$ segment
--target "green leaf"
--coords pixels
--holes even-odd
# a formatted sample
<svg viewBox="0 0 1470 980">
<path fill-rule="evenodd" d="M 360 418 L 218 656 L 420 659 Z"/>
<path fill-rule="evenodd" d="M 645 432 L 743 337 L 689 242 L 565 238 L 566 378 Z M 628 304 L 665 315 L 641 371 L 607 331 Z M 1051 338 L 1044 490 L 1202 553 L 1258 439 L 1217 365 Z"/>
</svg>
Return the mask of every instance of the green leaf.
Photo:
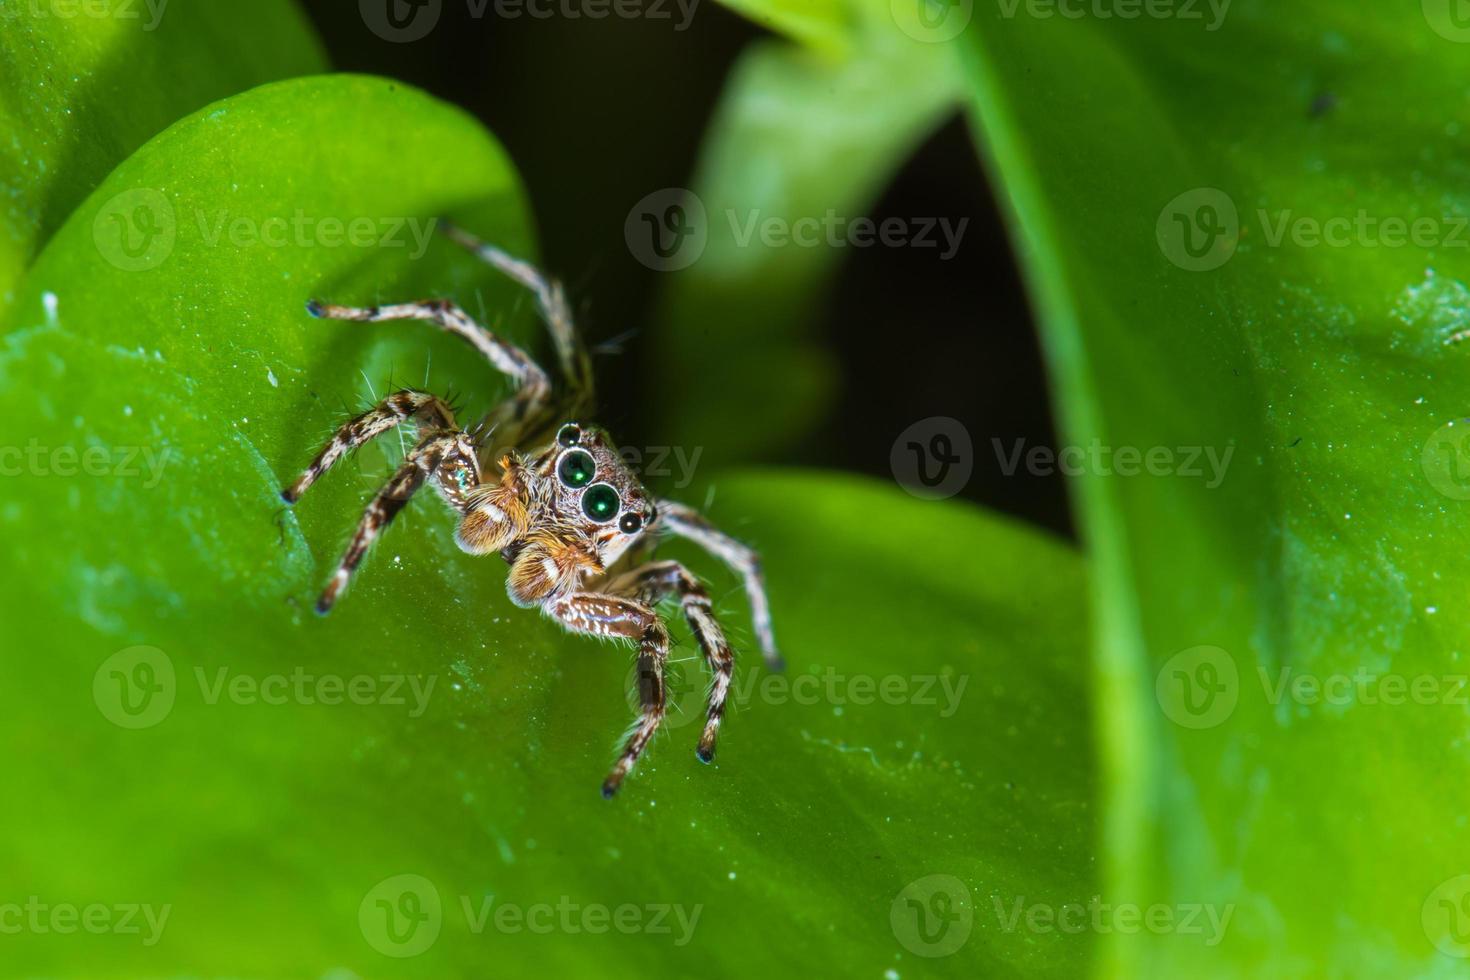
<svg viewBox="0 0 1470 980">
<path fill-rule="evenodd" d="M 113 168 L 139 146 L 184 115 L 212 101 L 268 81 L 325 71 L 325 59 L 315 35 L 293 0 L 253 0 L 247 4 L 185 0 L 0 0 L 0 131 L 8 135 L 0 149 L 0 196 L 4 197 L 5 234 L 0 236 L 0 314 L 9 304 L 20 276 L 50 235 Z"/>
<path fill-rule="evenodd" d="M 147 935 L 7 936 L 6 963 L 19 972 L 456 975 L 548 969 L 603 975 L 781 973 L 992 975 L 1026 971 L 1074 976 L 1090 954 L 1090 938 L 1028 928 L 1020 916 L 1034 903 L 1084 903 L 1093 892 L 1093 801 L 1079 559 L 1065 546 L 972 509 L 832 475 L 755 473 L 721 481 L 711 516 L 763 550 L 788 674 L 772 676 L 744 653 L 718 760 L 702 767 L 693 752 L 704 679 L 689 632 L 677 623 L 670 727 L 614 801 L 597 792 L 630 714 L 630 652 L 569 635 L 505 597 L 502 561 L 464 556 L 452 543 L 453 518 L 427 493 L 401 514 L 330 618 L 308 611 L 347 534 L 400 449 L 391 435 L 342 463 L 288 512 L 276 495 L 344 415 L 339 404 L 403 381 L 466 392 L 468 420 L 507 392 L 490 368 L 423 324 L 354 325 L 308 319 L 302 303 L 313 294 L 348 303 L 448 295 L 534 349 L 545 350 L 523 296 L 441 240 L 416 261 L 406 249 L 334 247 L 315 229 L 280 246 L 245 244 L 244 232 L 285 216 L 426 220 L 444 212 L 519 254 L 531 253 L 521 190 L 501 150 L 463 114 L 385 80 L 332 77 L 271 85 L 211 107 L 162 134 L 120 167 L 63 227 L 31 272 L 0 350 L 0 445 L 12 470 L 0 514 L 7 551 L 6 618 L 15 652 L 0 692 L 9 762 L 0 851 L 16 895 L 171 907 L 161 941 L 145 947 Z M 120 252 L 109 202 L 144 190 L 172 244 Z M 750 650 L 746 610 L 729 573 L 677 544 L 669 550 L 708 578 L 740 650 Z M 439 916 L 394 946 L 384 910 L 431 913 Z M 924 936 L 961 940 L 954 955 L 930 961 Z M 950 882 L 925 892 L 930 875 L 958 877 L 969 900 Z"/>
<path fill-rule="evenodd" d="M 825 13 L 826 43 L 814 41 L 812 48 L 772 41 L 754 44 L 735 65 L 710 125 L 687 206 L 692 233 L 678 240 L 670 260 L 641 248 L 646 226 L 629 226 L 639 257 L 672 275 L 657 326 L 671 441 L 687 445 L 721 436 L 710 460 L 746 459 L 778 453 L 819 423 L 839 381 L 829 353 L 811 337 L 826 287 L 882 190 L 915 147 L 956 110 L 964 91 L 952 43 L 933 43 L 917 28 L 905 34 L 886 0 L 852 0 Z M 748 395 L 749 408 L 737 419 L 702 396 L 705 391 L 738 389 Z M 655 220 L 675 201 L 668 194 L 645 200 Z M 778 20 L 785 4 L 738 4 L 743 13 L 752 6 Z"/>
<path fill-rule="evenodd" d="M 1285 12 L 1263 0 L 1237 0 L 1222 26 L 1206 4 L 1185 17 L 1126 19 L 976 16 L 968 40 L 975 115 L 1010 208 L 1045 333 L 1068 443 L 1175 453 L 1157 464 L 1172 475 L 1110 476 L 1104 461 L 1078 483 L 1098 618 L 1099 705 L 1108 801 L 1105 900 L 1231 912 L 1224 942 L 1180 927 L 1108 932 L 1104 964 L 1111 975 L 1442 975 L 1470 950 L 1455 939 L 1455 910 L 1464 886 L 1465 708 L 1455 706 L 1468 618 L 1462 595 L 1470 570 L 1453 422 L 1470 407 L 1470 361 L 1443 342 L 1467 321 L 1465 252 L 1467 105 L 1453 78 L 1466 53 L 1442 3 L 1352 7 L 1311 0 Z M 1181 473 L 1191 446 L 1233 453 L 1222 483 Z M 1422 241 L 1392 245 L 1384 220 L 1428 221 Z M 1316 225 L 1332 234 L 1330 243 L 1297 232 Z M 1424 694 L 1391 693 L 1423 676 Z"/>
<path fill-rule="evenodd" d="M 753 22 L 816 49 L 832 53 L 841 53 L 847 49 L 851 40 L 850 11 L 853 5 L 849 0 L 721 0 L 725 5 Z"/>
</svg>

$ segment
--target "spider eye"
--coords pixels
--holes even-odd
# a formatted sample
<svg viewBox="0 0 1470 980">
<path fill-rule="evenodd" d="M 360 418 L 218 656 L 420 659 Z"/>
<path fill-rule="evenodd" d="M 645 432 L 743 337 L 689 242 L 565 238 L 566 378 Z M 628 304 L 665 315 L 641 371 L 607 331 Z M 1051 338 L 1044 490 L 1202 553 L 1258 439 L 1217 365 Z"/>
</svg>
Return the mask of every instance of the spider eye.
<svg viewBox="0 0 1470 980">
<path fill-rule="evenodd" d="M 579 443 L 581 436 L 581 428 L 572 422 L 563 426 L 558 432 L 556 439 L 559 445 L 565 448 L 569 448 L 575 446 Z"/>
<path fill-rule="evenodd" d="M 643 521 L 639 514 L 629 512 L 623 515 L 619 523 L 619 527 L 622 532 L 626 534 L 635 534 L 641 529 Z"/>
<path fill-rule="evenodd" d="M 600 483 L 589 488 L 582 496 L 582 508 L 587 517 L 594 521 L 601 523 L 609 520 L 619 511 L 620 501 L 618 493 L 610 484 Z"/>
<path fill-rule="evenodd" d="M 562 483 L 571 488 L 579 488 L 591 483 L 595 475 L 596 469 L 595 461 L 589 452 L 578 449 L 565 454 L 558 465 L 558 475 Z"/>
</svg>

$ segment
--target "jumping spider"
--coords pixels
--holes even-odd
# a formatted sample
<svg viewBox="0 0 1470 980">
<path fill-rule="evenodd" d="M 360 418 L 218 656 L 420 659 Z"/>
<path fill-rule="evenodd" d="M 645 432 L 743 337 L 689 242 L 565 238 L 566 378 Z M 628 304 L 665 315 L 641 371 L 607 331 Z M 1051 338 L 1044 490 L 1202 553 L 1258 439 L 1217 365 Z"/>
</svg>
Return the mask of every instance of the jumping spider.
<svg viewBox="0 0 1470 980">
<path fill-rule="evenodd" d="M 664 667 L 671 639 L 655 608 L 663 599 L 676 596 L 713 676 L 697 757 L 711 762 L 731 680 L 733 655 L 702 582 L 676 561 L 647 561 L 661 533 L 691 539 L 742 575 L 758 642 L 770 668 L 780 669 L 759 561 L 752 550 L 718 530 L 690 507 L 650 496 L 601 428 L 566 418 L 582 418 L 593 402 L 592 361 L 573 324 L 562 287 L 526 264 L 452 226 L 448 236 L 530 291 L 552 337 L 568 390 L 555 394 L 549 376 L 528 355 L 478 324 L 455 304 L 441 300 L 358 308 L 310 302 L 307 309 L 314 317 L 363 322 L 414 319 L 428 321 L 468 342 L 516 385 L 514 393 L 470 433 L 459 427 L 447 402 L 429 393 L 404 388 L 343 425 L 281 497 L 291 505 L 343 455 L 404 422 L 415 428 L 418 440 L 387 484 L 376 493 L 315 608 L 324 615 L 332 608 L 372 543 L 420 487 L 429 482 L 461 517 L 455 539 L 463 551 L 478 556 L 498 551 L 510 567 L 506 590 L 517 606 L 538 608 L 569 631 L 637 643 L 641 714 L 602 787 L 603 796 L 612 797 L 656 732 L 665 712 Z"/>
</svg>

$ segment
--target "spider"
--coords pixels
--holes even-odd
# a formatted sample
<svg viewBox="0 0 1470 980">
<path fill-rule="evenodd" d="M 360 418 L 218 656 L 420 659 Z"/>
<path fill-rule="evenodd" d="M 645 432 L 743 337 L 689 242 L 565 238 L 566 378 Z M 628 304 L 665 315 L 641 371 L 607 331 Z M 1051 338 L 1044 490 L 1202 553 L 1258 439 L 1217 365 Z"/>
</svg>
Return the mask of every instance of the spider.
<svg viewBox="0 0 1470 980">
<path fill-rule="evenodd" d="M 713 759 L 735 659 L 703 583 L 677 561 L 649 561 L 661 534 L 689 538 L 742 576 L 758 642 L 769 668 L 781 670 L 758 555 L 683 504 L 652 498 L 601 427 L 582 421 L 594 402 L 592 361 L 573 323 L 563 289 L 527 263 L 448 224 L 446 235 L 530 291 L 549 329 L 566 385 L 556 392 L 547 373 L 524 352 L 483 327 L 451 301 L 434 300 L 361 308 L 310 301 L 306 308 L 313 317 L 369 323 L 393 320 L 424 320 L 464 340 L 514 383 L 514 393 L 470 432 L 459 427 L 447 401 L 424 391 L 402 388 L 343 424 L 281 497 L 292 505 L 342 456 L 404 422 L 415 429 L 417 441 L 387 483 L 374 495 L 315 608 L 325 616 L 339 599 L 370 546 L 417 491 L 428 482 L 460 518 L 454 539 L 462 550 L 475 556 L 498 552 L 510 567 L 506 585 L 510 600 L 524 608 L 536 607 L 570 632 L 637 644 L 640 714 L 602 787 L 603 797 L 612 798 L 658 729 L 665 713 L 664 669 L 671 637 L 656 608 L 665 599 L 676 597 L 713 677 L 696 756 L 706 764 Z"/>
</svg>

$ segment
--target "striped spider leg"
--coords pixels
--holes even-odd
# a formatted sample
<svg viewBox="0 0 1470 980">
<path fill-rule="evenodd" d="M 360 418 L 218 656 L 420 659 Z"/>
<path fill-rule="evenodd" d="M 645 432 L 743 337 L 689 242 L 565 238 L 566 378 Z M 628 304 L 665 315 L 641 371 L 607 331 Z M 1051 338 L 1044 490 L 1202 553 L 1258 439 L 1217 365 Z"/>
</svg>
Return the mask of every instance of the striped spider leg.
<svg viewBox="0 0 1470 980">
<path fill-rule="evenodd" d="M 387 483 L 372 497 L 344 554 L 316 604 L 316 611 L 323 615 L 330 611 L 372 543 L 427 480 L 433 479 L 443 499 L 458 510 L 463 508 L 468 490 L 480 482 L 480 469 L 476 449 L 468 435 L 457 428 L 451 408 L 436 396 L 406 389 L 390 394 L 377 405 L 344 424 L 296 480 L 280 494 L 287 504 L 294 504 L 340 457 L 407 420 L 418 428 L 419 440 Z"/>
<path fill-rule="evenodd" d="M 468 342 L 516 384 L 513 394 L 476 429 L 494 433 L 495 446 L 479 446 L 457 424 L 448 406 L 434 395 L 403 389 L 344 425 L 282 496 L 292 504 L 342 455 L 406 421 L 416 428 L 418 441 L 396 473 L 369 503 L 358 529 L 318 603 L 319 612 L 329 612 L 374 540 L 420 487 L 429 482 L 461 517 L 454 537 L 461 550 L 476 555 L 499 553 L 510 567 L 506 588 L 513 603 L 537 609 L 570 632 L 634 643 L 638 648 L 640 712 L 601 791 L 612 797 L 657 732 L 667 709 L 664 673 L 671 637 L 656 608 L 665 598 L 677 598 L 712 674 L 707 719 L 696 753 L 703 762 L 712 761 L 735 659 L 703 583 L 675 561 L 658 561 L 620 571 L 650 552 L 663 533 L 686 537 L 725 562 L 743 578 L 761 648 L 771 668 L 780 669 L 763 582 L 756 554 L 683 505 L 653 499 L 601 427 L 556 419 L 591 409 L 591 361 L 576 331 L 561 287 L 527 264 L 453 227 L 448 236 L 530 290 L 551 334 L 567 389 L 554 395 L 549 376 L 524 352 L 485 329 L 454 304 L 440 300 L 361 308 L 312 302 L 307 309 L 317 317 L 362 322 L 413 319 L 428 321 Z"/>
<path fill-rule="evenodd" d="M 342 456 L 406 420 L 417 426 L 420 441 L 369 505 L 343 557 L 316 604 L 317 612 L 325 614 L 334 606 L 369 547 L 414 494 L 431 477 L 448 505 L 463 513 L 472 492 L 480 486 L 482 472 L 477 451 L 469 435 L 457 427 L 451 409 L 438 397 L 406 388 L 385 398 L 380 404 L 344 424 L 296 481 L 281 494 L 291 505 Z M 313 300 L 306 309 L 315 317 L 368 323 L 406 319 L 424 319 L 466 340 L 518 385 L 507 404 L 509 420 L 520 425 L 546 410 L 551 390 L 548 376 L 527 354 L 482 327 L 458 307 L 446 301 L 429 301 L 362 308 L 332 305 Z"/>
<path fill-rule="evenodd" d="M 714 679 L 709 690 L 706 723 L 698 743 L 697 757 L 707 763 L 713 760 L 718 732 L 732 678 L 734 656 L 722 628 L 714 615 L 710 597 L 703 584 L 679 562 L 659 561 L 634 568 L 611 581 L 607 588 L 610 593 L 635 597 L 652 606 L 671 594 L 676 597 Z M 648 677 L 639 664 L 640 693 L 644 693 L 644 683 L 662 687 L 662 675 Z"/>
</svg>

